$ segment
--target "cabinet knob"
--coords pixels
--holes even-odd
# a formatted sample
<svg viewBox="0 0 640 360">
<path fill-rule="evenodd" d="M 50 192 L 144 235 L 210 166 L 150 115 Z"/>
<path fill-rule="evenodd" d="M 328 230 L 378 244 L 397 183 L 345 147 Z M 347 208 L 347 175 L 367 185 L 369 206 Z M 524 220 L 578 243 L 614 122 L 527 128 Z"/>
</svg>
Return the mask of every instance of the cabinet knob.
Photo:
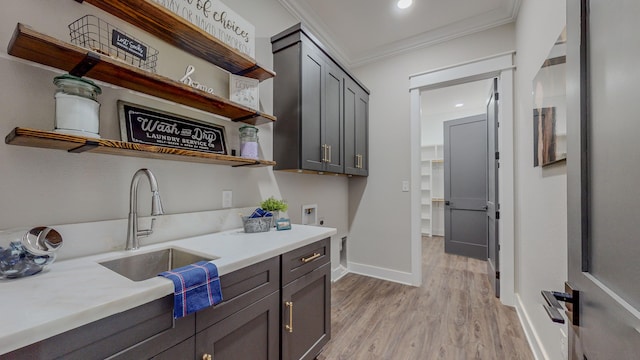
<svg viewBox="0 0 640 360">
<path fill-rule="evenodd" d="M 202 360 L 212 360 L 212 355 L 210 354 L 205 354 L 202 356 Z"/>
</svg>

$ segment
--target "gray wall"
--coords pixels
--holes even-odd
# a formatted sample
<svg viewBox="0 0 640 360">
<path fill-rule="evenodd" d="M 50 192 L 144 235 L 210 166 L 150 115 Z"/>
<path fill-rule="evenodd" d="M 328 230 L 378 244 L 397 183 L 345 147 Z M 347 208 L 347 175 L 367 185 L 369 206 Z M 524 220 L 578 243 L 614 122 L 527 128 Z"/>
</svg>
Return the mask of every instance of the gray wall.
<svg viewBox="0 0 640 360">
<path fill-rule="evenodd" d="M 410 117 L 409 76 L 416 73 L 464 62 L 515 49 L 514 24 L 509 24 L 376 62 L 354 69 L 355 75 L 371 90 L 370 105 L 370 176 L 366 179 L 351 179 L 349 191 L 350 220 L 350 260 L 360 272 L 376 273 L 380 276 L 399 281 L 410 282 L 411 262 L 410 209 L 410 193 L 401 191 L 402 180 L 410 180 Z"/>
<path fill-rule="evenodd" d="M 347 179 L 320 177 L 311 181 L 307 177 L 294 174 L 282 175 L 283 185 L 270 168 L 251 169 L 93 154 L 69 154 L 62 151 L 13 146 L 0 143 L 0 229 L 25 226 L 75 223 L 126 218 L 128 211 L 129 186 L 133 172 L 142 167 L 150 168 L 157 176 L 166 212 L 170 214 L 219 209 L 222 205 L 222 190 L 233 190 L 233 207 L 256 206 L 260 200 L 272 195 L 286 199 L 291 205 L 290 214 L 294 221 L 300 218 L 300 203 L 319 203 L 318 215 L 324 218 L 326 226 L 337 227 L 340 235 L 348 233 L 346 209 Z M 160 51 L 158 74 L 179 80 L 189 63 L 196 67 L 195 79 L 213 88 L 221 96 L 228 97 L 228 75 L 214 66 L 191 56 L 89 5 L 70 1 L 23 0 L 11 2 L 0 14 L 0 72 L 2 76 L 0 104 L 1 109 L 0 134 L 5 137 L 15 126 L 52 130 L 54 122 L 53 77 L 62 72 L 27 63 L 7 55 L 6 49 L 17 22 L 25 23 L 36 30 L 65 41 L 69 41 L 67 25 L 85 14 L 94 14 L 145 41 Z M 103 138 L 120 139 L 116 102 L 120 99 L 223 125 L 231 147 L 237 148 L 239 125 L 206 113 L 113 87 L 107 84 L 100 84 L 104 91 L 101 96 L 100 131 Z M 298 22 L 275 0 L 237 0 L 227 4 L 256 27 L 256 60 L 268 67 L 272 67 L 270 36 Z M 272 124 L 258 126 L 263 158 L 272 159 Z M 261 108 L 268 113 L 272 113 L 272 80 L 266 80 L 260 86 Z M 149 202 L 141 200 L 141 215 L 149 212 Z M 146 192 L 147 184 L 141 183 L 141 193 Z"/>
</svg>

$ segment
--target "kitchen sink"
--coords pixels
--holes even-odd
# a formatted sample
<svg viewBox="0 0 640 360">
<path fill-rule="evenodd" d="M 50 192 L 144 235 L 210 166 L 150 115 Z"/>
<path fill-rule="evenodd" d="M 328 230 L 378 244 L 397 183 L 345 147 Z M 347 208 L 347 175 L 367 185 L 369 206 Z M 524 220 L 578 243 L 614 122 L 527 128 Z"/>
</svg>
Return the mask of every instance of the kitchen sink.
<svg viewBox="0 0 640 360">
<path fill-rule="evenodd" d="M 191 264 L 200 261 L 212 261 L 220 257 L 208 257 L 174 248 L 169 248 L 152 252 L 138 254 L 98 263 L 101 265 L 133 281 L 143 281 L 154 277 L 162 272 Z"/>
</svg>

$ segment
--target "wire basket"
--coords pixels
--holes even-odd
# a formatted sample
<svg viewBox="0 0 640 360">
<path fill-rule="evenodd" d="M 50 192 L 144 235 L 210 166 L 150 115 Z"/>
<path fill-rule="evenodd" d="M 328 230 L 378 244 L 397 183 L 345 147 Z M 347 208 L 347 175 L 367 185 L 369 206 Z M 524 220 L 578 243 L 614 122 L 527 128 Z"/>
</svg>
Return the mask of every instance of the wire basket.
<svg viewBox="0 0 640 360">
<path fill-rule="evenodd" d="M 268 217 L 250 218 L 247 216 L 243 216 L 243 225 L 245 233 L 268 232 L 273 225 L 272 221 L 273 217 Z"/>
<path fill-rule="evenodd" d="M 86 15 L 68 25 L 70 31 L 71 43 L 123 61 L 147 71 L 155 73 L 158 55 L 158 51 L 150 46 L 101 19 L 93 15 Z M 119 39 L 123 41 L 115 41 Z"/>
</svg>

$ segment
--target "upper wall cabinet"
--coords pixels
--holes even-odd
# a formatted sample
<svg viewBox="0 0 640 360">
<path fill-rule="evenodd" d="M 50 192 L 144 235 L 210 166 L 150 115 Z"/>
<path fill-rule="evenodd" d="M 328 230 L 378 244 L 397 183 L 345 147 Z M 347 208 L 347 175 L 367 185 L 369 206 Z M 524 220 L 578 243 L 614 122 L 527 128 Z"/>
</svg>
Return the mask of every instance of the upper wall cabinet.
<svg viewBox="0 0 640 360">
<path fill-rule="evenodd" d="M 345 139 L 345 173 L 351 175 L 368 176 L 368 114 L 369 94 L 360 86 L 348 76 L 345 80 L 344 109 Z"/>
<path fill-rule="evenodd" d="M 279 119 L 274 126 L 274 158 L 278 164 L 275 170 L 295 170 L 367 176 L 367 154 L 368 90 L 362 85 L 331 57 L 319 41 L 309 33 L 304 26 L 298 24 L 271 38 L 274 60 L 274 68 L 278 75 L 274 80 L 274 113 Z"/>
</svg>

